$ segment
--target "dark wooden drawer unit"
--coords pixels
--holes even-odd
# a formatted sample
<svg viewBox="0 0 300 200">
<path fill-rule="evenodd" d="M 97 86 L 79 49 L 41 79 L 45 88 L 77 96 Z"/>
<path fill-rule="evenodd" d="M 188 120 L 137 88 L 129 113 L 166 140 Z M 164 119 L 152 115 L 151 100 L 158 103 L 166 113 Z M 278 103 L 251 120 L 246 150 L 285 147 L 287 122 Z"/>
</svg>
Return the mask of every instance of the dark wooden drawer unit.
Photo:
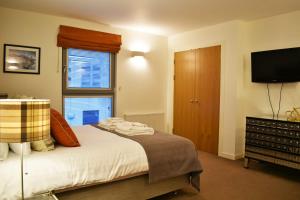
<svg viewBox="0 0 300 200">
<path fill-rule="evenodd" d="M 249 159 L 253 159 L 265 161 L 297 169 L 300 169 L 300 122 L 293 122 L 278 120 L 250 117 L 246 117 L 246 135 L 245 158 L 245 167 L 249 167 L 248 166 Z"/>
</svg>

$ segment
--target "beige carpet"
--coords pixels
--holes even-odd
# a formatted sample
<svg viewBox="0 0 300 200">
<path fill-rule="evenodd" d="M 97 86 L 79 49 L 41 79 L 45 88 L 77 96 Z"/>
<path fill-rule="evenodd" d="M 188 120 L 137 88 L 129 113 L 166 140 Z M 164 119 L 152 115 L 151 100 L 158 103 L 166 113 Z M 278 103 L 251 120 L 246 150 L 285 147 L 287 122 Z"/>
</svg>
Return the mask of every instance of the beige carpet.
<svg viewBox="0 0 300 200">
<path fill-rule="evenodd" d="M 300 200 L 300 170 L 295 170 L 270 164 L 259 162 L 250 162 L 249 169 L 243 168 L 243 160 L 233 161 L 221 158 L 214 155 L 202 152 L 199 152 L 199 157 L 202 163 L 204 170 L 201 176 L 201 193 L 196 193 L 190 188 L 180 191 L 176 194 L 173 193 L 165 195 L 152 199 L 153 200 L 166 200 L 170 199 L 179 200 Z"/>
</svg>

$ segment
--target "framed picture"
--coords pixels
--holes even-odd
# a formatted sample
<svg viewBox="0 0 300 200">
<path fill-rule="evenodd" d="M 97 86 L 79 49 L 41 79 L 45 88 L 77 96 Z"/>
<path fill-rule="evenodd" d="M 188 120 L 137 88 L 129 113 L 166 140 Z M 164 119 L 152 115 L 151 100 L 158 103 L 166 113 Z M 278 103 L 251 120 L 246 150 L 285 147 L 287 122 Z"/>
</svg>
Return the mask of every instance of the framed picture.
<svg viewBox="0 0 300 200">
<path fill-rule="evenodd" d="M 38 47 L 22 46 L 18 45 L 4 44 L 4 57 L 3 72 L 10 73 L 16 73 L 35 74 L 40 74 L 40 48 Z"/>
</svg>

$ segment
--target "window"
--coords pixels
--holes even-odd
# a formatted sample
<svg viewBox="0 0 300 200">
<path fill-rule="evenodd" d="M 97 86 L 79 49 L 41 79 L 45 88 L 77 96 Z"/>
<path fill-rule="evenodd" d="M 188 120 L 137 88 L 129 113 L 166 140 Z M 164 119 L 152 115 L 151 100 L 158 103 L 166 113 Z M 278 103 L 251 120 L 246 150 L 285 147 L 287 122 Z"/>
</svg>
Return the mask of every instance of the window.
<svg viewBox="0 0 300 200">
<path fill-rule="evenodd" d="M 113 53 L 69 48 L 65 48 L 63 51 L 63 95 L 64 115 L 69 124 L 74 125 L 94 124 L 106 118 L 114 115 L 114 59 L 115 55 Z"/>
</svg>

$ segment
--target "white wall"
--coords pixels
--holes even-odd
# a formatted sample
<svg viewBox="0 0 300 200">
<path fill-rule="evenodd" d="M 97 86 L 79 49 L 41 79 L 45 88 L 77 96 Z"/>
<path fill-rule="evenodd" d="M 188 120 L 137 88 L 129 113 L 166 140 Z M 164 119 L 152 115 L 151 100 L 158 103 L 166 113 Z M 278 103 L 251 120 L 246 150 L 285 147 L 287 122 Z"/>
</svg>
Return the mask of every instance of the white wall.
<svg viewBox="0 0 300 200">
<path fill-rule="evenodd" d="M 198 48 L 220 44 L 222 45 L 221 68 L 221 96 L 219 140 L 219 155 L 224 157 L 233 159 L 241 157 L 244 153 L 245 119 L 246 116 L 271 116 L 271 110 L 268 101 L 266 84 L 251 83 L 251 73 L 250 52 L 257 51 L 294 47 L 300 47 L 300 11 L 290 13 L 248 22 L 234 21 L 216 25 L 176 35 L 169 38 L 168 90 L 167 121 L 167 128 L 171 133 L 173 122 L 173 81 L 172 77 L 174 73 L 173 59 L 174 52 Z M 288 83 L 284 85 L 280 116 L 285 118 L 285 111 L 289 110 L 293 107 L 300 107 L 300 83 Z M 277 113 L 280 85 L 276 84 L 271 84 L 271 90 L 272 102 Z"/>
<path fill-rule="evenodd" d="M 251 83 L 251 69 L 250 54 L 251 52 L 275 49 L 295 47 L 300 47 L 300 11 L 291 13 L 268 18 L 251 22 L 247 26 L 248 37 L 247 48 L 244 54 L 245 63 L 244 76 L 245 106 L 246 108 L 245 113 L 251 115 L 255 114 L 262 115 L 271 115 L 271 110 L 268 102 L 266 84 Z M 283 89 L 282 108 L 280 113 L 281 117 L 285 117 L 285 111 L 292 108 L 294 106 L 300 106 L 300 83 L 286 83 Z M 272 102 L 275 104 L 274 108 L 277 112 L 278 104 L 278 100 L 280 88 L 280 84 L 272 84 L 271 87 Z M 250 98 L 250 95 L 255 95 L 257 98 Z"/>
<path fill-rule="evenodd" d="M 254 21 L 247 23 L 246 29 L 247 35 L 247 42 L 245 50 L 243 54 L 244 60 L 243 80 L 242 97 L 244 108 L 243 115 L 241 116 L 243 119 L 247 116 L 272 116 L 272 112 L 268 100 L 266 84 L 252 83 L 251 80 L 251 65 L 250 56 L 251 52 L 294 47 L 300 47 L 300 11 L 290 13 L 276 16 Z M 296 83 L 285 83 L 283 88 L 282 97 L 281 110 L 279 114 L 281 118 L 286 119 L 285 112 L 295 107 L 300 107 L 300 82 Z M 277 114 L 280 89 L 280 84 L 271 84 L 270 89 L 272 104 Z M 241 137 L 239 146 L 243 146 L 244 142 L 243 137 Z"/>
<path fill-rule="evenodd" d="M 8 92 L 9 95 L 22 94 L 31 95 L 40 98 L 47 98 L 51 99 L 51 106 L 60 110 L 62 106 L 62 100 L 61 89 L 62 85 L 61 60 L 61 48 L 56 47 L 56 38 L 60 24 L 106 32 L 114 33 L 122 35 L 122 45 L 121 50 L 117 56 L 117 86 L 116 113 L 119 117 L 126 113 L 138 113 L 161 112 L 165 113 L 166 99 L 165 93 L 166 89 L 167 51 L 167 38 L 165 37 L 114 28 L 96 23 L 63 17 L 59 17 L 31 12 L 9 9 L 0 7 L 0 52 L 3 52 L 3 43 L 41 47 L 41 75 L 14 74 L 4 73 L 0 69 L 0 92 Z M 146 62 L 142 63 L 136 63 L 131 61 L 129 49 L 150 51 L 146 55 Z M 0 53 L 0 63 L 3 63 L 3 53 Z"/>
<path fill-rule="evenodd" d="M 168 117 L 167 115 L 168 122 L 167 126 L 169 131 L 172 131 L 173 121 L 173 81 L 174 67 L 173 63 L 174 57 L 174 52 L 211 46 L 221 44 L 221 86 L 220 109 L 219 149 L 219 155 L 229 158 L 234 159 L 239 156 L 236 150 L 236 141 L 239 106 L 237 95 L 239 76 L 240 71 L 242 68 L 242 61 L 241 52 L 243 36 L 243 30 L 242 32 L 243 23 L 239 21 L 233 21 L 225 23 L 201 29 L 176 35 L 169 38 L 169 65 L 168 104 L 167 108 L 168 110 Z"/>
</svg>

